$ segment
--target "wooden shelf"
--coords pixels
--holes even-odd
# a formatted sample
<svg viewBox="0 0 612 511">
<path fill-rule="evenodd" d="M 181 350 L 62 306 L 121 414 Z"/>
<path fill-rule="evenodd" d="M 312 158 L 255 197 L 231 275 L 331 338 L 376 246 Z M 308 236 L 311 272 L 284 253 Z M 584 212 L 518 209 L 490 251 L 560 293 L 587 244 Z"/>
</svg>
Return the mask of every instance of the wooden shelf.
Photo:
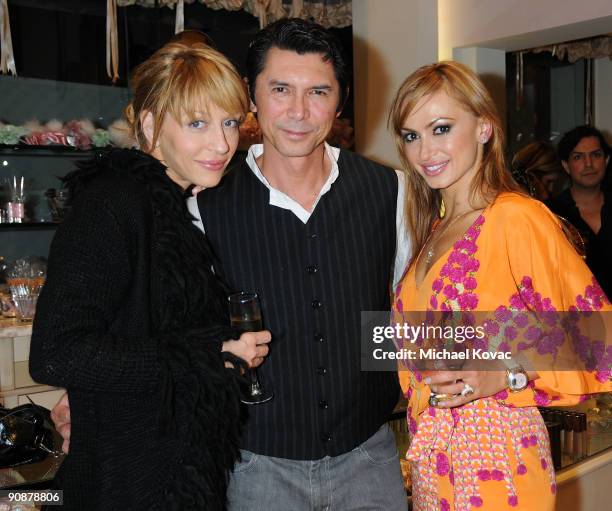
<svg viewBox="0 0 612 511">
<path fill-rule="evenodd" d="M 59 222 L 25 222 L 23 223 L 0 223 L 0 230 L 46 230 L 55 229 L 59 224 Z"/>
<path fill-rule="evenodd" d="M 91 156 L 96 149 L 105 149 L 103 148 L 98 148 L 90 150 L 82 150 L 72 146 L 54 145 L 28 145 L 24 144 L 12 145 L 6 145 L 0 144 L 0 155 L 11 156 L 45 157 L 54 156 L 81 158 L 85 159 Z"/>
</svg>

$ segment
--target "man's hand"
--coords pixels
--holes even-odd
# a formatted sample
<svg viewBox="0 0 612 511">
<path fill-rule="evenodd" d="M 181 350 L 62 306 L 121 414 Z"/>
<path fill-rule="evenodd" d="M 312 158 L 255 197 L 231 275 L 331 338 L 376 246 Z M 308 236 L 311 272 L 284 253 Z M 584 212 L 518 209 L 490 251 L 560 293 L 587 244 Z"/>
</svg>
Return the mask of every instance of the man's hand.
<svg viewBox="0 0 612 511">
<path fill-rule="evenodd" d="M 70 409 L 69 405 L 68 394 L 66 391 L 51 411 L 51 418 L 57 431 L 63 439 L 62 450 L 67 455 L 69 451 L 71 428 Z"/>
</svg>

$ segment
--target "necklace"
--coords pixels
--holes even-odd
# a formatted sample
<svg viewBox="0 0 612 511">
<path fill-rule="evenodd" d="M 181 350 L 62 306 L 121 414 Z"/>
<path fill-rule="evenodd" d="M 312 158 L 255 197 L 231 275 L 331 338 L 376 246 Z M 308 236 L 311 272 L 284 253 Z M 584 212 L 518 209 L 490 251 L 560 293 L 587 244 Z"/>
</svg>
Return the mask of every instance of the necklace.
<svg viewBox="0 0 612 511">
<path fill-rule="evenodd" d="M 460 214 L 454 218 L 447 222 L 447 223 L 435 238 L 429 241 L 429 248 L 426 253 L 425 262 L 427 268 L 432 261 L 435 254 L 434 247 L 436 241 L 438 241 L 451 225 L 455 223 L 456 221 L 477 210 L 473 209 L 470 209 Z M 431 238 L 437 229 L 437 226 L 431 234 L 430 236 Z"/>
</svg>

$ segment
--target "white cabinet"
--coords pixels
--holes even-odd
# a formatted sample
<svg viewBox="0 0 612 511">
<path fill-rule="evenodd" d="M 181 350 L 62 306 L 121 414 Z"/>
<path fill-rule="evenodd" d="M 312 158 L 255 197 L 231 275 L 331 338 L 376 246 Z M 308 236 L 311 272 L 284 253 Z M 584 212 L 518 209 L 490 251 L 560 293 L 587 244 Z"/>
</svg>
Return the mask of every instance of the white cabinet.
<svg viewBox="0 0 612 511">
<path fill-rule="evenodd" d="M 28 366 L 31 332 L 31 324 L 24 324 L 11 320 L 0 320 L 0 405 L 9 408 L 30 402 L 28 397 L 38 404 L 47 408 L 52 408 L 62 394 L 64 390 L 46 385 L 40 385 L 33 381 L 30 376 Z"/>
</svg>

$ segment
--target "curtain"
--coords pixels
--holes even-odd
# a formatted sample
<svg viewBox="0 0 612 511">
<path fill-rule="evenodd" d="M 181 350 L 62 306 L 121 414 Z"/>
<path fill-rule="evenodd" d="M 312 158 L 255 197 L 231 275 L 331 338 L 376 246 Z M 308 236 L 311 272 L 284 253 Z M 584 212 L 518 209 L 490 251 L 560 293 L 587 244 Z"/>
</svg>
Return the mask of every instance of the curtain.
<svg viewBox="0 0 612 511">
<path fill-rule="evenodd" d="M 550 52 L 560 60 L 567 58 L 570 63 L 574 63 L 580 59 L 590 59 L 606 57 L 612 60 L 612 37 L 607 35 L 594 38 L 569 42 L 562 43 L 530 49 L 533 53 Z"/>
<path fill-rule="evenodd" d="M 250 13 L 258 18 L 262 27 L 278 19 L 285 17 L 298 17 L 306 19 L 311 19 L 326 27 L 345 27 L 352 24 L 352 0 L 184 0 L 184 2 L 190 4 L 197 1 L 212 9 L 238 10 L 242 9 Z M 146 7 L 155 7 L 156 0 L 116 0 L 118 6 L 138 5 Z M 179 0 L 157 0 L 159 6 L 175 7 Z"/>
</svg>

